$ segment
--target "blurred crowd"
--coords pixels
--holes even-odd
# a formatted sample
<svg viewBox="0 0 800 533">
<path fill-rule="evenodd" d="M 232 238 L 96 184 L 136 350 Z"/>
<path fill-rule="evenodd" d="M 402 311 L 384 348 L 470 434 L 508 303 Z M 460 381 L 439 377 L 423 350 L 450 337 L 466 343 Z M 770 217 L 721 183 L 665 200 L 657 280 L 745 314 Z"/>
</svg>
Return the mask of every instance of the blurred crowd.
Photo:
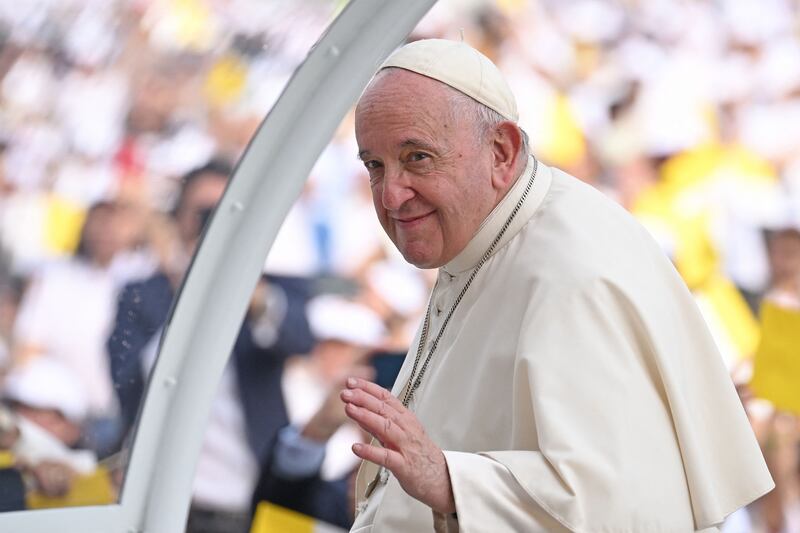
<svg viewBox="0 0 800 533">
<path fill-rule="evenodd" d="M 172 301 L 234 165 L 295 68 L 344 2 L 329 0 L 0 0 L 0 423 L 0 510 L 103 503 L 116 500 L 146 381 Z M 632 212 L 651 231 L 695 295 L 740 393 L 777 483 L 776 491 L 730 518 L 725 533 L 800 532 L 800 90 L 800 2 L 793 0 L 441 0 L 410 36 L 466 39 L 498 64 L 511 83 L 534 154 L 592 184 Z M 265 500 L 347 528 L 350 518 L 350 477 L 357 463 L 347 444 L 364 437 L 346 422 L 336 395 L 344 375 L 359 374 L 390 386 L 422 313 L 434 274 L 408 267 L 396 253 L 375 220 L 367 175 L 357 159 L 351 116 L 347 117 L 318 161 L 270 252 L 212 407 L 195 483 L 187 532 L 246 531 L 255 511 L 254 531 L 267 532 L 278 508 L 259 504 Z"/>
</svg>

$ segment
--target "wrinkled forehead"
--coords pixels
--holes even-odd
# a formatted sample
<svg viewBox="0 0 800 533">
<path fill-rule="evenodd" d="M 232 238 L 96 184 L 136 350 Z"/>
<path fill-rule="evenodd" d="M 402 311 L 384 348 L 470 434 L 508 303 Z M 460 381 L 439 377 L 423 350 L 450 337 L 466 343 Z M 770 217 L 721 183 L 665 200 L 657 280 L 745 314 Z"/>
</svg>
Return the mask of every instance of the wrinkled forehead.
<svg viewBox="0 0 800 533">
<path fill-rule="evenodd" d="M 355 112 L 355 135 L 361 152 L 369 153 L 406 146 L 410 142 L 418 143 L 423 142 L 428 146 L 436 144 L 450 144 L 459 125 L 457 116 L 453 111 L 452 95 L 454 90 L 439 82 L 418 74 L 395 68 L 380 71 L 362 95 Z"/>
<path fill-rule="evenodd" d="M 395 67 L 381 69 L 373 78 L 363 93 L 356 106 L 356 115 L 377 110 L 383 110 L 387 107 L 392 108 L 411 105 L 415 108 L 424 107 L 434 109 L 448 109 L 453 96 L 456 91 L 444 83 L 414 72 Z"/>
</svg>

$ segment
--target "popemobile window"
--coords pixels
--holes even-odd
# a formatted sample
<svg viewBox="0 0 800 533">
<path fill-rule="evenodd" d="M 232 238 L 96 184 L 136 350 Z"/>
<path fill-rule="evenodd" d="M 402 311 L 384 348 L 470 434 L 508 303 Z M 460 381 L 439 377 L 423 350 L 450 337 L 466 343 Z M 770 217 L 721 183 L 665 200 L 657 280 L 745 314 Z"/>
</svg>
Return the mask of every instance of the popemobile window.
<svg viewBox="0 0 800 533">
<path fill-rule="evenodd" d="M 0 509 L 4 511 L 107 504 L 117 501 L 140 408 L 168 314 L 204 229 L 249 139 L 313 43 L 343 5 L 333 1 L 82 0 L 13 2 L 0 1 L 0 310 Z M 204 458 L 198 479 L 198 497 L 208 496 L 207 482 L 221 466 L 235 482 L 210 490 L 231 499 L 220 503 L 243 509 L 248 505 L 257 461 L 251 458 L 231 376 L 226 374 L 211 427 L 220 416 L 231 437 L 219 444 L 232 458 Z M 262 346 L 273 343 L 272 315 L 281 317 L 287 299 L 262 282 L 254 295 L 253 316 L 263 316 L 254 331 Z"/>
</svg>

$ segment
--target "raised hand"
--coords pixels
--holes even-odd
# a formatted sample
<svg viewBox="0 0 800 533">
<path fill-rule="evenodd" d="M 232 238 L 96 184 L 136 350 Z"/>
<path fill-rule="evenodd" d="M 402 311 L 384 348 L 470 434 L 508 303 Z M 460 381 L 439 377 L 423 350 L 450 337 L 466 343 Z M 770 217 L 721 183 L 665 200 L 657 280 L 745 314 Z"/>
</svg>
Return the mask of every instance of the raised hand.
<svg viewBox="0 0 800 533">
<path fill-rule="evenodd" d="M 349 378 L 346 384 L 347 388 L 341 392 L 341 398 L 345 403 L 345 413 L 380 442 L 383 447 L 359 443 L 353 444 L 353 451 L 358 457 L 385 467 L 395 476 L 403 489 L 411 496 L 441 513 L 453 513 L 456 509 L 446 461 L 443 452 L 428 436 L 416 416 L 388 391 L 371 382 L 356 378 Z"/>
</svg>

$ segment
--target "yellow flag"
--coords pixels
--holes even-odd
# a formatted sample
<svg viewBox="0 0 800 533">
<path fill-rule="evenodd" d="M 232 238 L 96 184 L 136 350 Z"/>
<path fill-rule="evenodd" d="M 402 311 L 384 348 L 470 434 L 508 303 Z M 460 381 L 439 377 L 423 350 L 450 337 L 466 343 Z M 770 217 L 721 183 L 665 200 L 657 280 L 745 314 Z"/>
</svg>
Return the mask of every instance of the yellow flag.
<svg viewBox="0 0 800 533">
<path fill-rule="evenodd" d="M 768 400 L 778 409 L 800 414 L 800 311 L 783 308 L 771 302 L 765 302 L 762 307 L 762 338 L 756 354 L 753 377 L 751 381 L 751 388 L 756 396 Z"/>
</svg>

